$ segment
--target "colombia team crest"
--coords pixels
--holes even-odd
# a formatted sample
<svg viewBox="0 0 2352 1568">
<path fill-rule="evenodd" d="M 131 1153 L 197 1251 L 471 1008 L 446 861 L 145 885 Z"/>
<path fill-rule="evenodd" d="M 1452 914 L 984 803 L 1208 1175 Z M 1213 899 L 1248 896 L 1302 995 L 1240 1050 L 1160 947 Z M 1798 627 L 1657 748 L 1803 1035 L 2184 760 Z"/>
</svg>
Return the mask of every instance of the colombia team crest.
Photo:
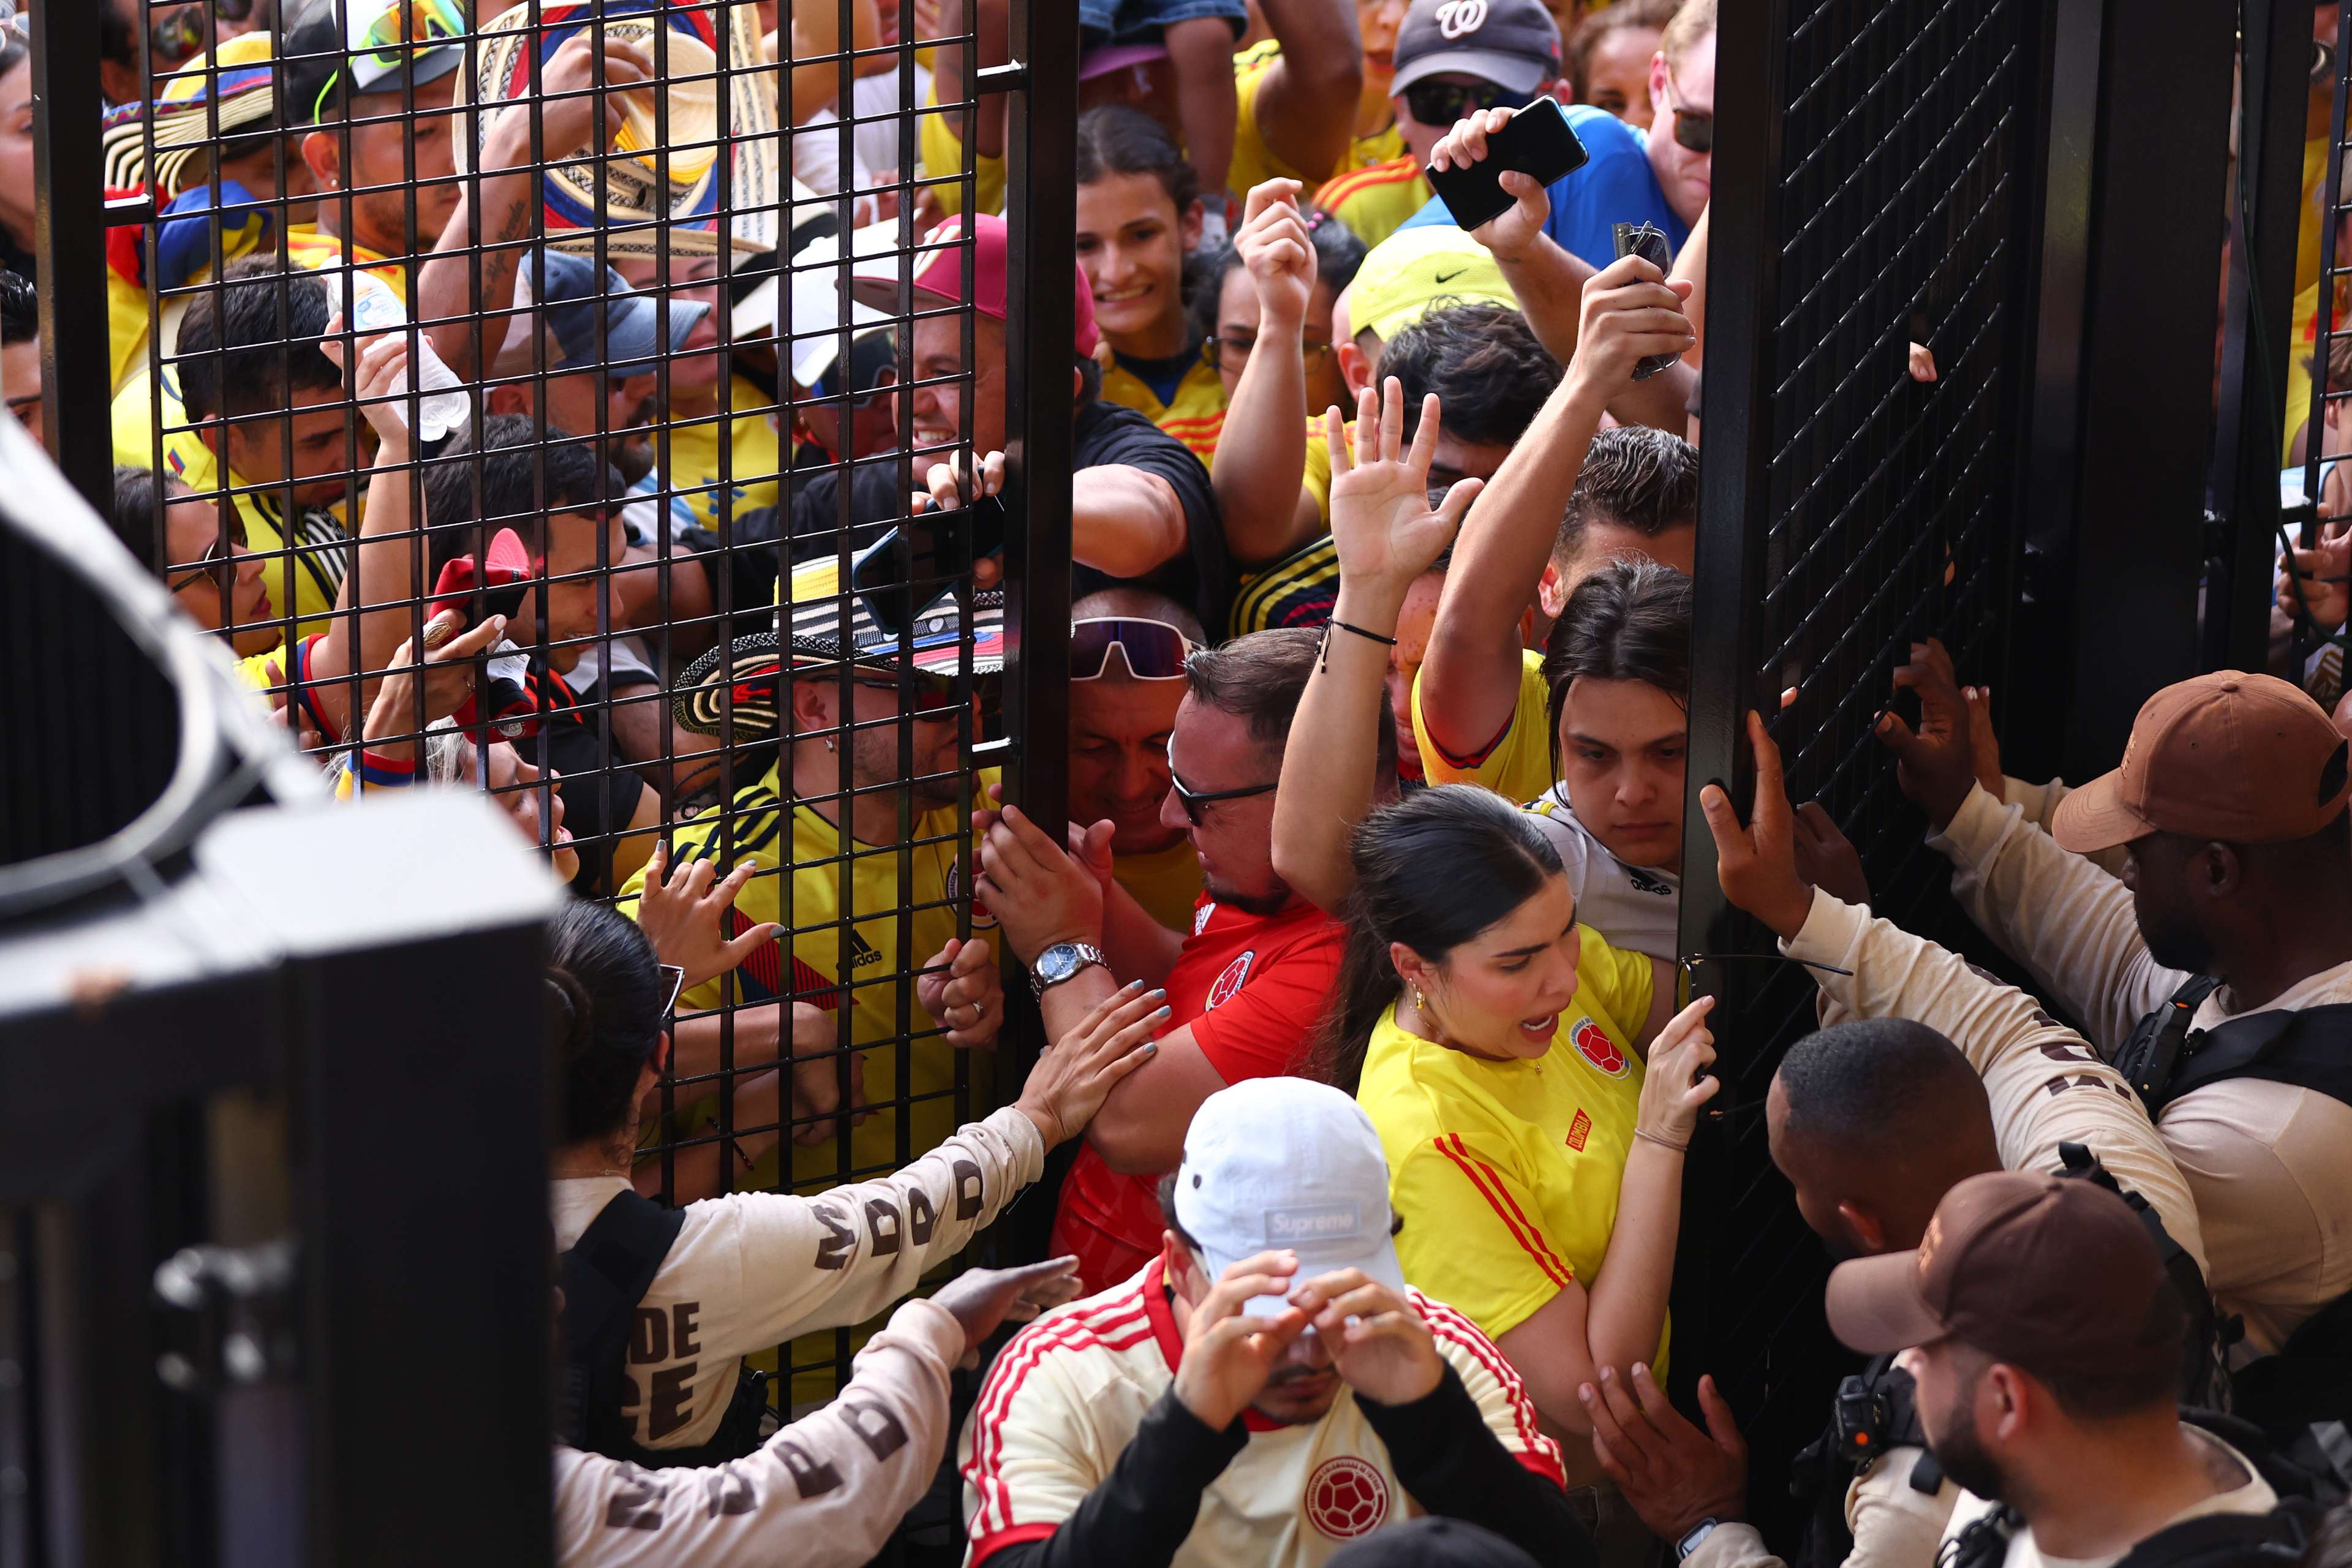
<svg viewBox="0 0 2352 1568">
<path fill-rule="evenodd" d="M 1306 1488 L 1306 1513 L 1316 1529 L 1328 1537 L 1343 1541 L 1363 1536 L 1381 1524 L 1391 1509 L 1387 1481 L 1378 1469 L 1360 1458 L 1343 1455 L 1328 1459 L 1312 1473 Z"/>
<path fill-rule="evenodd" d="M 1213 1010 L 1240 992 L 1245 982 L 1255 956 L 1255 949 L 1244 951 L 1225 967 L 1210 987 L 1203 1010 Z"/>
<path fill-rule="evenodd" d="M 1628 1062 L 1624 1054 L 1596 1022 L 1588 1016 L 1579 1022 L 1572 1034 L 1573 1041 L 1583 1058 L 1595 1068 L 1612 1078 L 1623 1078 L 1628 1070 Z"/>
</svg>

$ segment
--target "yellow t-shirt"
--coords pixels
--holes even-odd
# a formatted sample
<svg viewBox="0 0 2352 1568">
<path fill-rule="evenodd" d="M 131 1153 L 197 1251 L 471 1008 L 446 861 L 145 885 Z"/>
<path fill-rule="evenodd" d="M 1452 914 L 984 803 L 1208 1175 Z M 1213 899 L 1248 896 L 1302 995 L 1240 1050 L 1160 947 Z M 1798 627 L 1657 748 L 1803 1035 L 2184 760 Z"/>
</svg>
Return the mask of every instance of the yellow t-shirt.
<svg viewBox="0 0 2352 1568">
<path fill-rule="evenodd" d="M 1177 384 L 1172 399 L 1164 404 L 1151 387 L 1122 363 L 1115 363 L 1103 375 L 1101 395 L 1106 400 L 1137 410 L 1173 435 L 1179 426 L 1197 433 L 1205 420 L 1221 420 L 1227 402 L 1221 374 L 1204 361 L 1195 361 Z"/>
<path fill-rule="evenodd" d="M 1326 182 L 1315 194 L 1315 204 L 1334 214 L 1370 248 L 1391 236 L 1429 202 L 1433 193 L 1417 161 L 1409 154 L 1341 174 Z"/>
<path fill-rule="evenodd" d="M 245 526 L 247 548 L 264 562 L 264 579 L 274 615 L 284 615 L 289 603 L 297 623 L 289 635 L 291 641 L 323 633 L 349 563 L 350 537 L 338 509 L 307 509 L 293 521 L 291 550 L 278 494 L 244 489 L 249 482 L 230 470 L 223 479 L 223 467 L 194 429 L 173 429 L 190 423 L 176 385 L 176 371 L 168 365 L 163 372 L 162 440 L 163 468 L 200 495 L 216 495 L 224 483 L 238 492 L 233 498 Z M 115 461 L 152 468 L 157 458 L 151 419 L 150 378 L 143 369 L 136 370 L 110 406 Z"/>
<path fill-rule="evenodd" d="M 1193 910 L 1202 886 L 1202 874 L 1198 858 L 1189 839 L 1181 839 L 1164 850 L 1140 855 L 1114 855 L 1114 879 L 1161 926 L 1179 932 L 1189 932 Z"/>
<path fill-rule="evenodd" d="M 732 496 L 731 516 L 739 517 L 751 510 L 779 504 L 782 453 L 775 419 L 781 415 L 774 399 L 751 382 L 739 375 L 732 379 L 730 414 L 715 413 L 668 427 L 667 452 L 656 449 L 666 484 L 677 492 L 671 505 L 688 510 L 698 524 L 719 533 L 724 531 L 719 513 L 719 433 L 723 426 L 730 429 L 730 466 L 726 479 Z"/>
<path fill-rule="evenodd" d="M 1512 716 L 1507 728 L 1479 757 L 1459 762 L 1448 757 L 1430 738 L 1423 718 L 1417 675 L 1412 698 L 1413 729 L 1428 782 L 1433 784 L 1463 783 L 1479 784 L 1517 803 L 1535 800 L 1556 782 L 1549 708 L 1549 691 L 1542 677 L 1542 655 L 1523 649 L 1521 677 Z"/>
<path fill-rule="evenodd" d="M 1395 1242 L 1406 1280 L 1447 1300 L 1493 1339 L 1524 1321 L 1573 1279 L 1590 1288 L 1608 1253 L 1645 1068 L 1631 1047 L 1628 1023 L 1645 1018 L 1652 1002 L 1653 971 L 1648 957 L 1615 949 L 1587 926 L 1580 929 L 1579 987 L 1543 1058 L 1505 1062 L 1486 1061 L 1407 1034 L 1389 1013 L 1375 1027 L 1367 1049 L 1358 1098 L 1380 1133 L 1391 1173 L 1391 1202 L 1403 1222 Z"/>
<path fill-rule="evenodd" d="M 1308 177 L 1285 161 L 1267 145 L 1256 115 L 1256 97 L 1282 51 L 1278 40 L 1267 39 L 1234 56 L 1237 120 L 1227 184 L 1234 194 L 1244 195 L 1256 184 L 1279 177 L 1306 181 Z M 1333 176 L 1401 156 L 1405 152 L 1401 133 L 1393 124 L 1369 135 L 1353 137 Z"/>
<path fill-rule="evenodd" d="M 923 180 L 940 182 L 929 185 L 945 216 L 954 216 L 961 210 L 963 149 L 953 125 L 954 111 L 937 111 L 937 88 L 935 84 L 926 100 L 927 110 L 919 116 L 918 144 L 919 172 Z M 984 214 L 1002 214 L 1005 208 L 1006 168 L 1004 160 L 974 153 L 973 162 L 975 205 Z"/>
</svg>

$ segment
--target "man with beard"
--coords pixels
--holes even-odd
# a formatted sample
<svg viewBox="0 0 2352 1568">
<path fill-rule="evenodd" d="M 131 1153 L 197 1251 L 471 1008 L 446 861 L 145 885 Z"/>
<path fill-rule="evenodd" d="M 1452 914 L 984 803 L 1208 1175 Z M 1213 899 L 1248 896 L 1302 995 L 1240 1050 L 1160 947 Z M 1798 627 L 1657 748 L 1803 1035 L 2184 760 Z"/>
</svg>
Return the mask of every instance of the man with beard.
<svg viewBox="0 0 2352 1568">
<path fill-rule="evenodd" d="M 2279 1510 L 2279 1496 L 2254 1460 L 2179 1414 L 2185 1315 L 2146 1226 L 2123 1201 L 2090 1183 L 2005 1171 L 1969 1177 L 1944 1196 L 1916 1248 L 1843 1263 L 1831 1276 L 1826 1304 L 1830 1326 L 1849 1347 L 1870 1355 L 1896 1352 L 1916 1384 L 1920 1416 L 1937 1461 L 1964 1489 L 1935 1556 L 1959 1568 L 2109 1568 L 2127 1555 L 2143 1562 L 2296 1561 L 2305 1540 L 2308 1515 Z M 1706 1433 L 1677 1415 L 1644 1368 L 1585 1391 L 1604 1464 L 1653 1529 L 1678 1542 L 1685 1568 L 1764 1568 L 1774 1562 L 1753 1528 L 1740 1521 L 1745 1451 L 1712 1382 L 1701 1380 Z"/>
<path fill-rule="evenodd" d="M 1189 837 L 1205 883 L 1186 935 L 1117 914 L 1132 900 L 1106 901 L 1102 874 L 1108 826 L 1097 823 L 1078 837 L 1084 859 L 1075 858 L 1016 808 L 981 814 L 981 896 L 1038 991 L 1049 1038 L 1061 1035 L 1123 984 L 1161 988 L 1169 1006 L 1153 1059 L 1120 1084 L 1097 1115 L 1063 1191 L 1052 1247 L 1078 1258 L 1081 1282 L 1097 1291 L 1132 1276 L 1158 1253 L 1164 1226 L 1156 1194 L 1159 1174 L 1176 1166 L 1195 1110 L 1229 1083 L 1293 1072 L 1337 974 L 1344 928 L 1295 892 L 1273 869 L 1272 821 L 1286 740 L 1320 645 L 1320 634 L 1301 628 L 1267 630 L 1192 653 L 1183 667 L 1187 688 L 1168 742 L 1169 785 L 1159 821 Z M 1382 709 L 1380 767 L 1394 769 L 1393 725 Z"/>
<path fill-rule="evenodd" d="M 1941 647 L 1926 644 L 1895 679 L 1921 697 L 1917 733 L 1889 713 L 1879 733 L 1898 756 L 1898 781 L 1936 828 L 1929 841 L 1954 861 L 1953 893 L 1971 917 L 2077 1019 L 2101 1054 L 2121 1066 L 2147 1102 L 2197 1202 L 2216 1298 L 2244 1317 L 2248 1347 L 2271 1352 L 2352 1289 L 2352 1053 L 2328 1023 L 2352 997 L 2352 830 L 2345 741 L 2318 704 L 2290 684 L 2262 675 L 2219 670 L 2160 690 L 2140 710 L 2119 769 L 2066 795 L 2044 834 L 1978 784 L 1967 710 Z M 2234 1024 L 2263 1017 L 2278 1029 L 2263 1060 L 2229 1069 Z M 2083 857 L 2119 845 L 2127 856 L 2120 881 Z M 2166 1083 L 2144 1059 L 2156 1046 L 2170 1050 L 2181 1069 Z"/>
<path fill-rule="evenodd" d="M 971 1563 L 1019 1568 L 1116 1563 L 1124 1568 L 1308 1568 L 1346 1542 L 1422 1514 L 1461 1519 L 1492 1531 L 1553 1568 L 1592 1564 L 1592 1547 L 1562 1492 L 1560 1453 L 1501 1353 L 1460 1314 L 1405 1286 L 1392 1242 L 1387 1163 L 1370 1119 L 1339 1089 L 1307 1080 L 1276 1077 L 1237 1085 L 1205 1099 L 1182 1142 L 1182 1165 L 1158 1186 L 1163 1235 L 1139 1270 L 1095 1298 L 1047 1314 L 998 1355 L 959 1445 Z"/>
<path fill-rule="evenodd" d="M 1937 1206 L 1959 1182 L 1990 1172 L 2059 1173 L 2069 1144 L 2087 1151 L 2120 1185 L 2149 1205 L 2181 1257 L 2172 1264 L 2183 1289 L 2201 1296 L 2204 1244 L 2188 1182 L 2123 1077 L 2021 992 L 2000 984 L 1952 953 L 1870 913 L 1866 888 L 1836 877 L 1854 903 L 1810 884 L 1800 868 L 1799 837 L 1805 837 L 1816 874 L 1853 852 L 1824 814 L 1790 810 L 1777 747 L 1751 715 L 1757 790 L 1751 824 L 1742 826 L 1713 787 L 1702 795 L 1726 897 L 1779 934 L 1784 954 L 1810 964 L 1823 996 L 1823 1028 L 1789 1048 L 1765 1101 L 1769 1150 L 1808 1225 L 1842 1258 L 1882 1254 L 1917 1247 Z M 1926 1568 L 1959 1493 L 1923 1449 L 1910 1380 L 1889 1356 L 1872 1363 L 1848 1388 L 1874 1399 L 1888 1415 L 1861 1443 L 1832 1436 L 1822 1444 L 1814 1519 L 1801 1562 L 1811 1568 Z"/>
<path fill-rule="evenodd" d="M 1069 820 L 1083 826 L 1109 822 L 1109 872 L 1118 886 L 1160 927 L 1181 931 L 1189 924 L 1202 885 L 1201 865 L 1183 829 L 1161 820 L 1170 787 L 1168 744 L 1185 689 L 1184 658 L 1207 642 L 1197 618 L 1173 600 L 1144 589 L 1115 588 L 1090 595 L 1074 605 L 1068 789 Z"/>
</svg>

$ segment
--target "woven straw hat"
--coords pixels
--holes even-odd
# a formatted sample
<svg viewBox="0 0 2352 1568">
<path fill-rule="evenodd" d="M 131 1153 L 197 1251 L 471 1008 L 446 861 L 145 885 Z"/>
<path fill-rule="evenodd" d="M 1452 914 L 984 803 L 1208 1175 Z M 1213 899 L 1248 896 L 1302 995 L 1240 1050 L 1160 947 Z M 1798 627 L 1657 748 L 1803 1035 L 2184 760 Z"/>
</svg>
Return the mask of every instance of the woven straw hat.
<svg viewBox="0 0 2352 1568">
<path fill-rule="evenodd" d="M 638 94 L 617 100 L 622 123 L 608 158 L 597 161 L 587 147 L 550 152 L 552 162 L 541 179 L 547 242 L 560 250 L 593 254 L 601 227 L 607 255 L 656 257 L 664 227 L 671 255 L 714 255 L 721 247 L 720 174 L 729 170 L 732 247 L 745 254 L 774 249 L 780 195 L 774 72 L 760 48 L 756 6 L 745 3 L 725 6 L 723 31 L 711 8 L 655 4 L 653 0 L 608 0 L 603 3 L 539 5 L 540 28 L 531 29 L 532 6 L 519 6 L 490 20 L 481 30 L 474 70 L 459 74 L 456 105 L 507 106 L 481 117 L 478 132 L 485 142 L 503 113 L 527 113 L 535 67 L 542 71 L 565 42 L 586 27 L 599 26 L 606 39 L 637 46 L 661 67 L 667 89 L 659 109 Z M 473 160 L 460 141 L 458 172 L 467 173 Z M 667 143 L 667 180 L 658 154 Z M 600 205 L 597 188 L 600 167 L 605 189 Z"/>
<path fill-rule="evenodd" d="M 108 186 L 128 190 L 150 182 L 145 128 L 152 120 L 154 153 L 152 186 L 163 198 L 179 195 L 189 160 L 212 149 L 216 128 L 211 105 L 217 100 L 217 133 L 231 142 L 238 132 L 277 123 L 270 34 L 258 30 L 226 40 L 215 54 L 199 54 L 162 80 L 154 101 L 126 104 L 107 112 L 100 136 L 105 181 Z"/>
</svg>

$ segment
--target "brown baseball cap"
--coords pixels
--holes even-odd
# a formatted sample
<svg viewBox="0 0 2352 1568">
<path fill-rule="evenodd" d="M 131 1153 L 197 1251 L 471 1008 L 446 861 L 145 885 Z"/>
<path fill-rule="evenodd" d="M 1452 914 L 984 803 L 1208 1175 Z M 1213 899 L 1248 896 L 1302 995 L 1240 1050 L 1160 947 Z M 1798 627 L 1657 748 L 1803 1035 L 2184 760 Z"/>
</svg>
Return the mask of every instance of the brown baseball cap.
<svg viewBox="0 0 2352 1568">
<path fill-rule="evenodd" d="M 2078 854 L 2096 853 L 2161 830 L 2233 844 L 2288 842 L 2315 835 L 2345 808 L 2348 789 L 2345 740 L 2324 709 L 2295 686 L 2273 677 L 2224 669 L 2167 687 L 2144 703 L 2128 739 L 2121 767 L 2070 793 L 2053 814 L 2050 832 L 2062 847 Z"/>
<path fill-rule="evenodd" d="M 2036 1374 L 2060 1370 L 2122 1377 L 2181 1367 L 2188 1318 L 2146 1226 L 2121 1198 L 2087 1180 L 2000 1171 L 1969 1177 L 1944 1195 L 1917 1249 L 1847 1261 L 1832 1272 L 1826 1297 L 1827 1320 L 1839 1339 L 1853 1350 L 1874 1355 L 1953 1339 Z"/>
</svg>

